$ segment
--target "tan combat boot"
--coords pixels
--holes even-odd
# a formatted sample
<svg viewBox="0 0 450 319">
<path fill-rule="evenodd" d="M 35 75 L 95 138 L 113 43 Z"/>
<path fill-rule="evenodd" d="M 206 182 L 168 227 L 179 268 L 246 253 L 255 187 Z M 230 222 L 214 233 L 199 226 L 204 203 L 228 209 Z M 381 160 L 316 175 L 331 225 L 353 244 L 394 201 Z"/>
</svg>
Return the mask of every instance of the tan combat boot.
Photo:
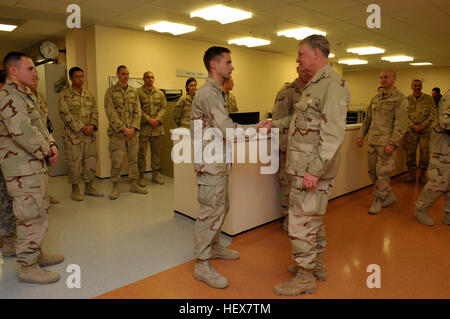
<svg viewBox="0 0 450 319">
<path fill-rule="evenodd" d="M 210 264 L 209 260 L 202 260 L 198 259 L 195 267 L 194 274 L 194 278 L 202 282 L 203 282 L 211 287 L 221 289 L 228 287 L 228 280 L 224 277 L 215 271 L 215 270 Z"/>
<path fill-rule="evenodd" d="M 141 187 L 137 184 L 137 180 L 136 179 L 132 179 L 134 180 L 131 180 L 130 191 L 131 192 L 139 194 L 146 194 L 148 193 L 146 189 Z"/>
<path fill-rule="evenodd" d="M 313 274 L 316 279 L 320 281 L 326 281 L 327 277 L 327 271 L 326 267 L 323 263 L 322 258 L 322 254 L 318 254 L 317 256 L 316 263 L 315 268 L 314 266 Z M 300 267 L 296 264 L 292 264 L 288 266 L 288 270 L 291 274 L 296 275 Z"/>
<path fill-rule="evenodd" d="M 426 174 L 426 170 L 424 169 L 420 169 L 419 183 L 423 185 L 425 185 L 427 182 Z"/>
<path fill-rule="evenodd" d="M 144 178 L 144 174 L 142 173 L 139 174 L 138 185 L 141 187 L 146 187 L 147 185 L 147 183 Z"/>
<path fill-rule="evenodd" d="M 49 195 L 49 203 L 52 204 L 57 204 L 60 202 L 53 196 Z"/>
<path fill-rule="evenodd" d="M 112 200 L 114 200 L 118 198 L 119 198 L 120 193 L 119 188 L 119 183 L 117 182 L 113 182 L 113 187 L 111 193 L 109 194 L 109 198 Z"/>
<path fill-rule="evenodd" d="M 41 251 L 40 256 L 39 254 L 38 262 L 39 266 L 43 267 L 44 266 L 49 266 L 58 264 L 64 261 L 64 257 L 63 255 L 55 254 L 47 254 Z"/>
<path fill-rule="evenodd" d="M 381 203 L 381 207 L 384 208 L 394 204 L 397 203 L 397 199 L 395 195 L 391 190 L 388 195 Z"/>
<path fill-rule="evenodd" d="M 446 212 L 442 221 L 444 224 L 449 225 L 450 225 L 450 212 Z"/>
<path fill-rule="evenodd" d="M 282 296 L 293 296 L 303 294 L 314 294 L 317 290 L 317 285 L 316 280 L 313 274 L 312 270 L 306 270 L 299 267 L 298 271 L 295 277 L 289 281 L 275 286 L 274 290 L 275 294 Z"/>
<path fill-rule="evenodd" d="M 427 211 L 423 212 L 419 212 L 417 209 L 414 211 L 414 215 L 420 223 L 421 223 L 428 226 L 434 226 L 434 222 Z"/>
<path fill-rule="evenodd" d="M 381 198 L 376 197 L 374 200 L 374 201 L 369 209 L 369 214 L 374 214 L 372 215 L 378 214 L 381 210 L 382 206 L 382 202 Z"/>
<path fill-rule="evenodd" d="M 40 284 L 47 284 L 55 282 L 60 279 L 60 275 L 55 272 L 42 269 L 37 263 L 30 266 L 26 266 L 20 265 L 19 267 L 18 278 L 19 282 L 33 283 Z"/>
<path fill-rule="evenodd" d="M 159 171 L 153 171 L 152 176 L 152 182 L 156 183 L 161 185 L 165 183 L 164 182 L 161 176 Z"/>
<path fill-rule="evenodd" d="M 11 236 L 9 237 L 3 237 L 2 255 L 5 257 L 13 257 L 17 256 L 16 253 L 15 246 L 16 248 L 16 240 L 15 236 Z"/>
<path fill-rule="evenodd" d="M 79 186 L 78 184 L 72 184 L 72 189 L 71 198 L 76 201 L 83 201 L 83 197 L 80 193 Z"/>
<path fill-rule="evenodd" d="M 218 244 L 212 247 L 212 255 L 211 259 L 216 259 L 220 258 L 221 259 L 232 260 L 239 259 L 240 255 L 238 251 L 229 249 L 221 246 L 222 245 Z"/>
<path fill-rule="evenodd" d="M 416 182 L 416 168 L 408 168 L 409 172 L 409 174 L 403 181 L 406 183 Z"/>
<path fill-rule="evenodd" d="M 85 195 L 97 197 L 103 197 L 104 195 L 104 194 L 99 192 L 94 186 L 92 182 L 86 182 L 85 185 L 85 189 L 84 191 Z"/>
</svg>

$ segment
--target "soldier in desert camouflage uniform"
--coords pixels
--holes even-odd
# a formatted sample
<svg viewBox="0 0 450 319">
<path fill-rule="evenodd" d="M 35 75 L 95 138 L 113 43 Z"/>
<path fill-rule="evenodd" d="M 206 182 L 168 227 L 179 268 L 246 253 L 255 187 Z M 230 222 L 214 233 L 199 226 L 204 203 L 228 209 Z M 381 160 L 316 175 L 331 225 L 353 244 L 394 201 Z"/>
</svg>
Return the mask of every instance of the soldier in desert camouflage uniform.
<svg viewBox="0 0 450 319">
<path fill-rule="evenodd" d="M 325 280 L 327 275 L 326 269 L 322 260 L 322 256 L 327 243 L 324 220 L 329 196 L 338 170 L 340 146 L 343 140 L 345 132 L 347 106 L 350 101 L 350 93 L 345 82 L 332 68 L 328 62 L 329 48 L 329 41 L 323 36 L 313 35 L 306 38 L 300 42 L 297 61 L 302 72 L 309 81 L 306 85 L 300 99 L 296 105 L 295 112 L 290 122 L 289 117 L 272 122 L 275 126 L 284 129 L 289 125 L 286 171 L 292 176 L 292 185 L 289 200 L 289 233 L 295 265 L 289 266 L 288 270 L 296 276 L 292 280 L 278 285 L 273 289 L 276 294 L 286 296 L 315 293 L 317 286 L 316 280 Z"/>
<path fill-rule="evenodd" d="M 384 87 L 384 92 L 373 97 L 366 111 L 366 116 L 362 124 L 357 141 L 357 147 L 363 147 L 364 136 L 368 134 L 368 159 L 369 175 L 372 181 L 375 185 L 374 197 L 374 201 L 369 209 L 369 214 L 378 214 L 382 208 L 395 204 L 397 200 L 390 186 L 390 176 L 395 167 L 395 162 L 396 150 L 400 145 L 407 128 L 408 118 L 407 112 L 408 100 L 395 86 L 396 77 L 395 72 L 388 70 L 382 72 L 380 76 L 380 84 Z"/>
<path fill-rule="evenodd" d="M 295 105 L 299 100 L 307 81 L 304 80 L 300 75 L 300 71 L 297 67 L 298 78 L 292 82 L 285 85 L 277 94 L 274 106 L 272 112 L 272 120 L 278 120 L 285 117 L 292 116 L 295 110 Z M 291 176 L 286 171 L 286 156 L 288 140 L 288 127 L 278 134 L 280 139 L 279 146 L 279 170 L 278 174 L 281 191 L 281 211 L 283 216 L 285 216 L 283 227 L 284 231 L 288 232 L 289 218 L 288 214 L 289 208 L 289 197 L 291 186 Z"/>
<path fill-rule="evenodd" d="M 237 106 L 236 98 L 235 97 L 230 91 L 233 89 L 234 85 L 233 79 L 231 77 L 229 78 L 224 80 L 224 82 L 222 86 L 222 89 L 225 94 L 226 108 L 227 109 L 229 113 L 235 113 L 239 112 L 239 110 Z"/>
<path fill-rule="evenodd" d="M 413 93 L 408 96 L 408 129 L 405 135 L 405 140 L 407 155 L 407 163 L 409 174 L 404 181 L 407 182 L 416 182 L 416 167 L 417 169 L 416 156 L 417 147 L 419 144 L 420 150 L 420 160 L 419 164 L 420 172 L 419 182 L 422 184 L 426 184 L 426 171 L 429 161 L 429 143 L 432 125 L 436 117 L 436 108 L 433 100 L 431 96 L 421 92 L 422 88 L 422 80 L 413 80 L 411 86 Z"/>
<path fill-rule="evenodd" d="M 419 221 L 424 225 L 433 226 L 434 222 L 429 215 L 428 210 L 441 195 L 444 194 L 445 206 L 444 204 L 445 215 L 443 219 L 444 224 L 450 225 L 450 89 L 446 94 L 440 99 L 436 124 L 432 130 L 430 140 L 430 160 L 428 168 L 428 175 L 429 179 L 415 204 L 416 208 L 414 214 Z"/>
<path fill-rule="evenodd" d="M 59 280 L 59 274 L 41 269 L 40 266 L 53 265 L 63 261 L 64 257 L 60 255 L 52 255 L 44 254 L 40 248 L 48 227 L 49 219 L 48 187 L 47 174 L 47 161 L 50 165 L 55 164 L 58 156 L 56 144 L 44 125 L 42 118 L 31 95 L 25 91 L 26 85 L 31 86 L 38 76 L 32 61 L 22 53 L 11 52 L 4 58 L 4 66 L 8 73 L 8 80 L 6 84 L 0 91 L 0 161 L 8 192 L 13 199 L 13 210 L 16 218 L 17 236 L 16 252 L 19 265 L 18 279 L 22 282 L 38 283 L 45 284 Z"/>
<path fill-rule="evenodd" d="M 80 192 L 79 185 L 81 178 L 80 172 L 83 168 L 83 178 L 85 185 L 85 195 L 101 197 L 104 196 L 94 188 L 93 182 L 95 178 L 97 156 L 96 133 L 98 125 L 98 110 L 96 101 L 90 92 L 83 88 L 84 80 L 84 71 L 80 68 L 74 67 L 69 70 L 69 75 L 72 85 L 64 89 L 59 96 L 59 110 L 60 116 L 64 125 L 64 147 L 66 164 L 68 169 L 68 176 L 69 182 L 72 186 L 72 191 L 71 198 L 77 201 L 82 201 L 83 197 Z"/>
<path fill-rule="evenodd" d="M 147 163 L 146 154 L 150 145 L 151 155 L 152 181 L 158 184 L 165 184 L 160 173 L 160 168 L 161 154 L 160 154 L 162 139 L 165 132 L 163 124 L 165 115 L 167 110 L 167 103 L 166 98 L 163 92 L 153 86 L 155 78 L 153 72 L 146 72 L 143 77 L 144 85 L 137 90 L 141 106 L 141 125 L 139 134 L 139 152 L 138 157 L 139 179 L 138 183 L 141 187 L 145 187 L 146 183 L 144 179 L 144 175 Z"/>
<path fill-rule="evenodd" d="M 192 107 L 192 102 L 194 97 L 197 90 L 197 81 L 193 78 L 189 78 L 186 82 L 186 93 L 188 93 L 180 98 L 175 106 L 173 113 L 175 123 L 180 127 L 186 128 L 190 129 L 190 118 Z"/>
</svg>

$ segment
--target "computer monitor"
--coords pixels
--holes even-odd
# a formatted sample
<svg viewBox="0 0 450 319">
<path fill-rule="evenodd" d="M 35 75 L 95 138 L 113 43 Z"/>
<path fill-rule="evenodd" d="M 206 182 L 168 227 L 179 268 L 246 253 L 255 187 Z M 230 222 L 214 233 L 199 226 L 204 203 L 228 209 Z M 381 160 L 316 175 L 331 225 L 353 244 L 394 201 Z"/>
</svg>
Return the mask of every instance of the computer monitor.
<svg viewBox="0 0 450 319">
<path fill-rule="evenodd" d="M 260 112 L 242 112 L 240 113 L 230 113 L 229 116 L 233 121 L 239 124 L 244 125 L 257 124 L 260 120 L 259 121 L 260 116 Z"/>
</svg>

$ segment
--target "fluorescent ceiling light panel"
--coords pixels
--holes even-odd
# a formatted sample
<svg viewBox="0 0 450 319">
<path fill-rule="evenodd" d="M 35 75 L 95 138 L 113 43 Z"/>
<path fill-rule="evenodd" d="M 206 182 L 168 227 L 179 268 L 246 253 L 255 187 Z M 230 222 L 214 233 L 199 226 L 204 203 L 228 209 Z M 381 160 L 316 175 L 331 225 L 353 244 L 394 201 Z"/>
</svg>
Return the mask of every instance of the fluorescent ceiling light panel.
<svg viewBox="0 0 450 319">
<path fill-rule="evenodd" d="M 368 64 L 368 61 L 364 60 L 356 59 L 347 59 L 345 60 L 339 60 L 338 62 L 339 64 L 356 65 Z"/>
<path fill-rule="evenodd" d="M 0 24 L 0 31 L 5 31 L 10 32 L 14 30 L 16 27 L 17 29 L 17 25 L 10 25 L 4 24 Z"/>
<path fill-rule="evenodd" d="M 176 35 L 182 34 L 195 31 L 196 29 L 195 27 L 181 24 L 173 23 L 165 21 L 161 21 L 163 22 L 156 23 L 151 25 L 145 26 L 145 31 L 154 30 L 152 31 L 162 32 L 160 33 L 167 32 Z"/>
<path fill-rule="evenodd" d="M 326 32 L 306 27 L 302 28 L 300 28 L 287 30 L 281 31 L 276 34 L 279 36 L 284 36 L 294 38 L 298 40 L 304 39 L 305 38 L 311 35 L 316 34 L 326 36 Z"/>
<path fill-rule="evenodd" d="M 228 44 L 244 45 L 248 47 L 254 47 L 258 46 L 269 45 L 270 43 L 271 42 L 267 40 L 250 37 L 245 37 L 247 38 L 242 38 L 231 40 L 228 41 Z"/>
<path fill-rule="evenodd" d="M 382 57 L 381 59 L 386 61 L 393 62 L 400 62 L 413 61 L 414 59 L 414 58 L 407 56 L 390 56 L 386 57 Z"/>
<path fill-rule="evenodd" d="M 422 62 L 418 63 L 410 63 L 410 65 L 417 66 L 422 66 L 431 65 L 434 63 L 428 62 Z"/>
<path fill-rule="evenodd" d="M 210 20 L 214 20 L 220 22 L 221 24 L 225 24 L 247 19 L 252 18 L 252 13 L 250 12 L 237 9 L 221 5 L 214 6 L 192 12 L 190 14 L 191 18 L 195 17 L 199 17 L 209 21 Z"/>
<path fill-rule="evenodd" d="M 356 48 L 353 48 L 347 49 L 347 52 L 359 54 L 357 55 L 365 55 L 376 54 L 380 54 L 385 52 L 385 50 L 380 48 L 374 47 L 360 47 Z"/>
</svg>

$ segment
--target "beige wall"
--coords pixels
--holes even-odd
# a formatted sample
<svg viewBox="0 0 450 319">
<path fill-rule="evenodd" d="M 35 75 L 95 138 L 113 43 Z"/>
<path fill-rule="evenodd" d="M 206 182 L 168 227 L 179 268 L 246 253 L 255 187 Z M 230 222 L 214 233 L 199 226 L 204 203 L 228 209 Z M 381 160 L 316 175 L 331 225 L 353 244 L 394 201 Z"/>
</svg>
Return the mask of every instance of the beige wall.
<svg viewBox="0 0 450 319">
<path fill-rule="evenodd" d="M 431 89 L 434 87 L 440 87 L 442 95 L 450 88 L 450 67 L 410 67 L 412 68 L 398 69 L 392 69 L 396 72 L 397 76 L 396 86 L 404 95 L 411 95 L 411 81 L 418 78 L 423 80 L 423 92 L 431 95 Z M 344 77 L 348 84 L 351 94 L 351 104 L 354 105 L 362 103 L 367 105 L 372 97 L 376 94 L 377 87 L 379 86 L 379 77 L 381 70 L 371 70 L 367 71 L 360 71 L 344 72 Z"/>
</svg>

